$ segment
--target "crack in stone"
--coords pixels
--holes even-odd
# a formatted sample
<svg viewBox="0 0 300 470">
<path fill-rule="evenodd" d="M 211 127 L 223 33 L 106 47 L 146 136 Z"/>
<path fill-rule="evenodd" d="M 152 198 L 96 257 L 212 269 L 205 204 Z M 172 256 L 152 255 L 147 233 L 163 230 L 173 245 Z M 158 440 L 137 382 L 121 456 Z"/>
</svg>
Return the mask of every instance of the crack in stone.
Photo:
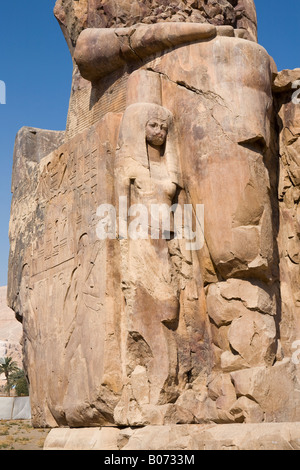
<svg viewBox="0 0 300 470">
<path fill-rule="evenodd" d="M 196 88 L 191 85 L 189 85 L 185 82 L 180 80 L 176 81 L 172 80 L 166 73 L 159 71 L 153 69 L 150 67 L 146 69 L 160 75 L 164 77 L 172 83 L 178 86 L 180 86 L 194 93 L 204 97 L 206 99 L 226 108 L 229 112 L 230 110 L 226 105 L 224 99 L 218 94 L 211 91 L 206 91 L 200 90 Z M 228 140 L 233 143 L 237 143 L 231 139 L 225 132 L 220 122 L 216 118 L 213 114 L 213 110 L 210 108 L 212 118 L 215 122 L 221 131 L 222 135 Z"/>
<path fill-rule="evenodd" d="M 183 87 L 190 91 L 209 99 L 213 99 L 215 103 L 216 103 L 227 108 L 228 109 L 223 98 L 219 95 L 218 94 L 211 91 L 204 91 L 197 88 L 193 86 L 188 84 L 184 81 L 180 80 L 175 81 L 170 78 L 166 73 L 159 71 L 156 70 L 151 67 L 148 67 L 147 70 L 151 71 L 165 77 L 166 79 L 175 84 Z M 221 100 L 221 104 L 220 102 L 219 100 Z"/>
<path fill-rule="evenodd" d="M 122 48 L 124 45 L 128 47 L 131 51 L 137 58 L 140 62 L 143 62 L 143 60 L 134 49 L 132 46 L 131 42 L 131 38 L 136 31 L 136 28 L 131 29 L 128 34 L 118 34 L 118 29 L 115 29 L 114 32 L 116 36 L 120 43 L 120 47 L 122 55 L 124 56 L 124 54 L 122 50 Z M 125 44 L 122 40 L 122 38 L 125 38 L 126 43 Z"/>
</svg>

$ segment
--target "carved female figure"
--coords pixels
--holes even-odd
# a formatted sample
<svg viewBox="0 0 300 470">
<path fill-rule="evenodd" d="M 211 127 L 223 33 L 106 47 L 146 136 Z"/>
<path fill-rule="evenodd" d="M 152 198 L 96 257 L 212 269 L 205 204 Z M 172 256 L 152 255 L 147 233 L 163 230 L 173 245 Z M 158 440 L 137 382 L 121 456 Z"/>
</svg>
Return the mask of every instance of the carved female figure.
<svg viewBox="0 0 300 470">
<path fill-rule="evenodd" d="M 149 387 L 149 404 L 161 404 L 167 402 L 172 394 L 172 385 L 176 377 L 177 357 L 176 344 L 172 330 L 176 329 L 179 313 L 179 286 L 170 251 L 170 236 L 163 238 L 161 231 L 153 236 L 153 231 L 148 217 L 151 213 L 151 206 L 164 204 L 171 208 L 179 187 L 178 161 L 172 114 L 160 105 L 140 103 L 127 107 L 121 126 L 116 165 L 116 194 L 118 198 L 126 196 L 129 217 L 134 217 L 143 210 L 148 222 L 147 233 L 141 233 L 135 237 L 127 237 L 120 241 L 121 257 L 121 274 L 125 305 L 126 328 L 128 332 L 128 346 L 133 337 L 139 339 L 137 346 L 141 349 L 141 354 L 137 355 L 134 364 L 130 359 L 131 355 L 127 345 L 127 373 L 129 377 L 137 366 L 145 366 Z"/>
</svg>

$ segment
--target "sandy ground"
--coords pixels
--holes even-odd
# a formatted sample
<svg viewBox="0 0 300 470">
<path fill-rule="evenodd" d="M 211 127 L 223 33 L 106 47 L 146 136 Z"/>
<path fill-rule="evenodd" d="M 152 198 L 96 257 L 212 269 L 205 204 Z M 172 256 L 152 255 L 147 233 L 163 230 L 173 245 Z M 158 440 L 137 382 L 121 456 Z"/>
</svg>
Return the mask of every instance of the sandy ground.
<svg viewBox="0 0 300 470">
<path fill-rule="evenodd" d="M 31 424 L 31 420 L 5 421 L 0 420 L 0 450 L 42 450 L 47 435 L 50 431 L 50 429 L 34 429 Z"/>
</svg>

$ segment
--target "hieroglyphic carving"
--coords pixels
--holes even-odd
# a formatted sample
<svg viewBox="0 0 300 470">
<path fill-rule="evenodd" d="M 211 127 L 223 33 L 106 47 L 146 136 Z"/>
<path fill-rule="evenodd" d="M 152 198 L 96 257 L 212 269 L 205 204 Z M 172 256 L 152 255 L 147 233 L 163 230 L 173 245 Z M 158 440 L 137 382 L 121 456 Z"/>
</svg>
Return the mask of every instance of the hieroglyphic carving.
<svg viewBox="0 0 300 470">
<path fill-rule="evenodd" d="M 42 228 L 43 237 L 35 241 L 32 260 L 33 270 L 32 274 L 35 275 L 61 265 L 74 257 L 74 250 L 76 250 L 76 243 L 87 229 L 88 221 L 85 217 L 86 207 L 91 208 L 91 220 L 95 220 L 97 206 L 98 166 L 99 148 L 85 149 L 81 143 L 70 156 L 67 151 L 56 156 L 49 162 L 45 161 L 41 175 L 41 180 L 38 193 L 39 203 L 45 207 L 44 229 Z M 75 221 L 75 233 L 73 228 L 74 222 L 74 214 L 76 214 Z"/>
<path fill-rule="evenodd" d="M 20 231 L 16 237 L 23 236 L 24 253 L 21 261 L 24 265 L 21 284 L 18 293 L 18 307 L 23 324 L 25 362 L 32 388 L 33 415 L 35 424 L 46 423 L 51 425 L 71 423 L 77 425 L 86 420 L 101 422 L 112 422 L 113 405 L 121 385 L 121 373 L 116 371 L 120 364 L 119 356 L 119 313 L 117 287 L 110 271 L 114 271 L 114 256 L 118 256 L 115 247 L 97 239 L 96 230 L 98 205 L 104 200 L 113 202 L 113 186 L 111 182 L 112 167 L 120 116 L 114 115 L 103 121 L 70 144 L 65 144 L 42 160 L 35 176 L 38 183 L 32 192 L 27 192 L 22 203 L 26 209 L 22 212 L 25 228 L 38 219 L 38 224 L 32 226 L 31 239 L 26 238 Z M 77 394 L 77 384 L 83 370 L 92 385 L 92 399 L 95 404 L 95 418 L 89 417 L 89 404 L 85 412 L 81 403 L 89 403 L 91 389 L 82 386 Z M 110 371 L 111 359 L 106 353 L 104 346 L 107 342 L 115 349 L 115 357 L 118 364 Z M 105 387 L 105 392 L 112 405 L 98 401 L 101 387 Z M 44 371 L 44 379 L 40 383 L 39 372 L 31 366 L 36 362 L 40 363 Z M 66 366 L 71 362 L 75 364 L 65 376 Z M 85 363 L 85 358 L 92 352 L 91 360 Z M 45 343 L 45 337 L 52 339 L 49 343 Z M 83 420 L 77 413 L 85 415 Z M 104 333 L 99 339 L 99 331 Z"/>
</svg>

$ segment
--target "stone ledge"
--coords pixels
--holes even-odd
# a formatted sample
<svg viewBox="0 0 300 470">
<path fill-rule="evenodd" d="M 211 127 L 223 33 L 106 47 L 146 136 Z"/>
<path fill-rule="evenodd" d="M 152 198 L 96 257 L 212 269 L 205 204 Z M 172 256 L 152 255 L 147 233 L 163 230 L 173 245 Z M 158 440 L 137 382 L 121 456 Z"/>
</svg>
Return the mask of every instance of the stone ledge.
<svg viewBox="0 0 300 470">
<path fill-rule="evenodd" d="M 27 420 L 31 419 L 31 406 L 29 397 L 0 397 L 0 420 Z"/>
<path fill-rule="evenodd" d="M 158 426 L 147 426 L 143 428 L 130 428 L 122 429 L 110 427 L 102 428 L 82 428 L 78 429 L 62 428 L 52 429 L 48 435 L 43 450 L 122 450 L 126 451 L 149 450 L 300 450 L 300 423 L 294 423 L 233 424 L 215 425 L 180 425 Z"/>
</svg>

